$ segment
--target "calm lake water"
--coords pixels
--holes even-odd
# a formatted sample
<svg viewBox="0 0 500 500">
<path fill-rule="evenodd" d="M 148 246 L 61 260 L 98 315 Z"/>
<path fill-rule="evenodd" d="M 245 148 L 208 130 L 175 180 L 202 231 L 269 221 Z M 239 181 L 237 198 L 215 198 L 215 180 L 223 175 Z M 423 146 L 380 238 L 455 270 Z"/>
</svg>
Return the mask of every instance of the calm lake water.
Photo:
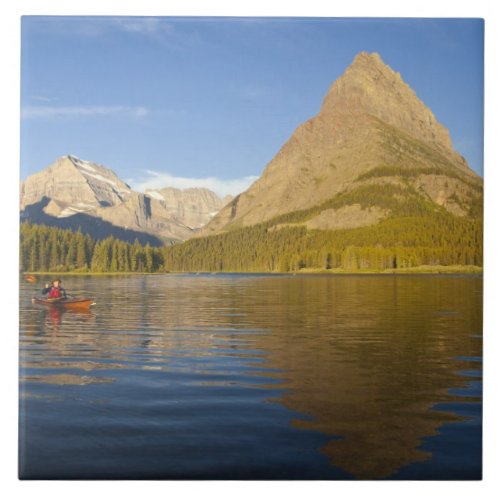
<svg viewBox="0 0 500 500">
<path fill-rule="evenodd" d="M 380 276 L 154 275 L 148 276 L 67 277 L 63 284 L 69 292 L 94 296 L 97 304 L 88 313 L 53 310 L 30 303 L 40 286 L 22 282 L 20 301 L 20 477 L 33 478 L 392 479 L 477 479 L 481 477 L 482 399 L 482 277 L 475 276 Z"/>
</svg>

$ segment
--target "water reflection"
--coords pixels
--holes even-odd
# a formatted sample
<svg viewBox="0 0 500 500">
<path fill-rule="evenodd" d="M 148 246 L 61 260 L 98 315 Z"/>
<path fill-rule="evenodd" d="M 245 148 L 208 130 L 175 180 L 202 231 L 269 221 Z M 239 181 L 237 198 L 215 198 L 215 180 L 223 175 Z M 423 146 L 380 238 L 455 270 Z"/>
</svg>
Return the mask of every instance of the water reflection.
<svg viewBox="0 0 500 500">
<path fill-rule="evenodd" d="M 128 399 L 120 411 L 127 413 L 132 406 L 143 408 L 144 417 L 149 423 L 169 398 L 181 398 L 185 409 L 197 405 L 197 412 L 190 414 L 184 431 L 192 436 L 215 400 L 223 393 L 232 415 L 223 412 L 212 416 L 234 426 L 234 435 L 249 435 L 255 444 L 233 450 L 238 474 L 265 478 L 263 471 L 251 465 L 258 455 L 257 445 L 263 446 L 264 429 L 249 424 L 276 403 L 290 411 L 288 421 L 292 428 L 303 433 L 289 435 L 301 447 L 314 445 L 331 464 L 332 477 L 379 478 L 391 477 L 406 466 L 434 460 L 431 452 L 422 445 L 428 437 L 437 435 L 443 425 L 467 418 L 451 410 L 453 402 L 480 401 L 480 394 L 473 397 L 452 389 L 466 388 L 481 356 L 481 279 L 469 277 L 340 276 L 336 277 L 138 276 L 134 277 L 75 278 L 66 285 L 82 288 L 96 297 L 97 306 L 90 313 L 45 309 L 29 304 L 30 285 L 23 285 L 21 296 L 21 375 L 27 397 L 54 386 L 84 385 L 89 392 L 107 386 L 110 399 L 123 383 Z M 301 477 L 297 470 L 316 469 L 312 477 L 331 477 L 317 460 L 286 456 L 284 451 L 266 467 L 272 477 Z M 210 445 L 212 465 L 184 464 L 180 456 L 171 458 L 185 467 L 195 467 L 194 477 L 217 477 L 218 450 L 228 446 L 229 433 L 222 432 Z M 266 397 L 251 400 L 251 410 L 240 402 L 256 387 Z M 160 384 L 169 384 L 171 394 L 152 392 Z M 276 419 L 269 427 L 277 437 L 283 424 Z M 189 394 L 183 401 L 183 387 L 191 387 Z M 206 439 L 206 430 L 199 435 L 201 447 Z M 156 398 L 156 411 L 147 398 Z M 320 434 L 321 443 L 311 437 Z M 165 445 L 173 438 L 167 435 Z"/>
<path fill-rule="evenodd" d="M 335 465 L 359 478 L 387 478 L 407 464 L 431 459 L 430 453 L 420 448 L 424 437 L 436 435 L 440 426 L 464 418 L 447 411 L 430 411 L 437 402 L 457 401 L 462 398 L 449 394 L 449 388 L 467 386 L 467 378 L 460 375 L 457 371 L 471 366 L 469 362 L 456 359 L 460 354 L 481 355 L 481 340 L 470 335 L 481 331 L 480 313 L 481 309 L 480 297 L 472 292 L 480 288 L 480 281 L 448 278 L 403 278 L 362 277 L 335 280 L 316 279 L 314 286 L 308 286 L 303 282 L 295 282 L 285 288 L 279 302 L 275 302 L 270 318 L 273 332 L 281 330 L 281 334 L 258 338 L 255 343 L 267 353 L 270 366 L 284 370 L 287 378 L 282 387 L 288 390 L 280 401 L 287 406 L 312 418 L 294 421 L 294 425 L 323 432 L 334 438 L 321 449 Z M 253 308 L 249 315 L 257 316 L 259 312 Z"/>
</svg>

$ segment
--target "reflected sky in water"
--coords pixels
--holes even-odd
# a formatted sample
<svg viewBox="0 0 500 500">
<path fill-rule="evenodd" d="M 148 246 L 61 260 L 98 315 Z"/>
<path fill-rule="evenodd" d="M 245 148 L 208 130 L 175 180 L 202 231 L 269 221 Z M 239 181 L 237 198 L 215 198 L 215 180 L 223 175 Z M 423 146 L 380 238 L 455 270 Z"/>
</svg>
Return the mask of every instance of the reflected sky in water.
<svg viewBox="0 0 500 500">
<path fill-rule="evenodd" d="M 20 426 L 20 474 L 28 478 L 129 478 L 438 479 L 479 478 L 481 474 L 482 278 L 473 276 L 355 276 L 169 275 L 161 276 L 67 277 L 64 288 L 94 296 L 97 304 L 87 313 L 47 308 L 30 304 L 37 287 L 23 282 L 20 300 Z"/>
</svg>

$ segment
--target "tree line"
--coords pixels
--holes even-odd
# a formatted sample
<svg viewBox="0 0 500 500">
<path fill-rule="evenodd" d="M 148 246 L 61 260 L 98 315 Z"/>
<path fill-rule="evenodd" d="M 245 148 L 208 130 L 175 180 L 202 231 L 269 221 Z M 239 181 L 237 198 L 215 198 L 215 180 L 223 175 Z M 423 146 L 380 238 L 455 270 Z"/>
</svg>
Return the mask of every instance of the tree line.
<svg viewBox="0 0 500 500">
<path fill-rule="evenodd" d="M 437 214 L 431 218 L 412 217 L 388 218 L 372 226 L 331 231 L 317 230 L 307 230 L 306 226 L 292 225 L 277 228 L 264 223 L 204 238 L 195 238 L 183 243 L 165 249 L 165 268 L 175 271 L 291 272 L 306 268 L 322 269 L 367 270 L 401 269 L 426 265 L 471 265 L 482 266 L 482 221 Z"/>
<path fill-rule="evenodd" d="M 369 270 L 400 269 L 425 265 L 469 265 L 482 266 L 483 225 L 482 218 L 458 217 L 418 199 L 410 200 L 406 197 L 405 206 L 394 210 L 394 214 L 374 225 L 349 229 L 327 230 L 310 230 L 299 223 L 319 209 L 295 212 L 254 226 L 233 229 L 225 233 L 203 238 L 194 238 L 183 243 L 161 247 L 140 244 L 137 240 L 132 244 L 111 237 L 98 241 L 80 232 L 27 223 L 21 224 L 20 265 L 22 271 L 131 272 L 166 272 L 171 271 L 204 272 L 293 272 L 304 268 L 317 269 Z M 379 197 L 379 202 L 389 201 L 388 193 L 374 193 L 372 189 L 371 196 Z M 420 215 L 406 216 L 409 207 Z M 330 201 L 327 205 L 334 206 L 338 203 Z"/>
<path fill-rule="evenodd" d="M 22 223 L 20 227 L 20 265 L 21 271 L 36 272 L 62 272 L 66 271 L 83 272 L 153 272 L 164 271 L 164 252 L 162 248 L 153 247 L 148 244 L 142 246 L 137 240 L 132 244 L 111 237 L 98 241 L 83 233 L 79 230 L 75 231 L 28 223 Z"/>
<path fill-rule="evenodd" d="M 469 265 L 482 266 L 483 239 L 482 196 L 478 196 L 470 210 L 470 217 L 456 217 L 419 193 L 407 182 L 403 184 L 362 185 L 338 194 L 317 206 L 280 215 L 266 222 L 248 227 L 234 227 L 228 232 L 204 238 L 195 238 L 183 243 L 165 249 L 165 268 L 175 271 L 242 271 L 291 272 L 306 268 L 311 269 L 375 270 L 401 269 L 426 265 Z M 357 204 L 366 209 L 376 206 L 386 210 L 389 216 L 377 224 L 363 227 L 333 230 L 309 230 L 303 223 L 327 209 L 334 209 L 353 204 Z"/>
</svg>

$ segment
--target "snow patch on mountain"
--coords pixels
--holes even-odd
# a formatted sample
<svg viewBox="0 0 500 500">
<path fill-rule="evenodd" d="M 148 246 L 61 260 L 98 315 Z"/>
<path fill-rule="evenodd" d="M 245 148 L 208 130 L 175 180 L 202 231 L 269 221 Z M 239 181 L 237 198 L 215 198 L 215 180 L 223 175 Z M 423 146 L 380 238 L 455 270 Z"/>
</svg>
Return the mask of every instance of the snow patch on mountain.
<svg viewBox="0 0 500 500">
<path fill-rule="evenodd" d="M 84 175 L 85 175 L 107 183 L 111 185 L 116 188 L 118 187 L 116 183 L 110 179 L 107 178 L 97 173 L 95 174 L 84 172 L 83 171 Z"/>
<path fill-rule="evenodd" d="M 77 213 L 84 213 L 88 212 L 88 209 L 86 208 L 69 206 L 69 207 L 64 208 L 57 216 L 59 218 L 63 218 L 71 216 Z"/>
<path fill-rule="evenodd" d="M 90 165 L 78 165 L 78 167 L 83 169 L 87 171 L 94 172 L 92 173 L 96 172 L 96 169 Z"/>
<path fill-rule="evenodd" d="M 158 200 L 163 201 L 166 199 L 157 191 L 153 191 L 155 190 L 149 191 L 149 190 L 145 193 L 149 196 Z"/>
</svg>

